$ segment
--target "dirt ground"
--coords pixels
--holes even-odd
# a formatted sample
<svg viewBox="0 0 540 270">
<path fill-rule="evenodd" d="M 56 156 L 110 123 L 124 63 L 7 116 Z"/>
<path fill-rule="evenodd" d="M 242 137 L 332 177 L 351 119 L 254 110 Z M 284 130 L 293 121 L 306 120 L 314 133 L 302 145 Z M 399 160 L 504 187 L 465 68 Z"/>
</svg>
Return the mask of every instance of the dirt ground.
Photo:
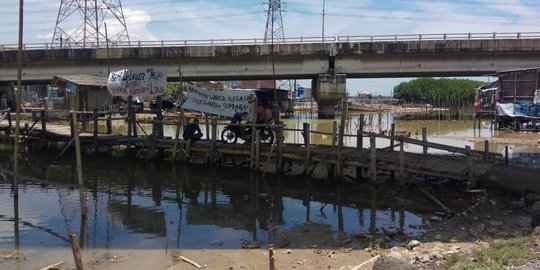
<svg viewBox="0 0 540 270">
<path fill-rule="evenodd" d="M 470 202 L 469 208 L 450 216 L 435 212 L 426 232 L 420 238 L 412 239 L 400 232 L 383 229 L 372 233 L 352 235 L 340 235 L 339 240 L 333 237 L 329 226 L 318 224 L 306 223 L 291 230 L 283 232 L 275 242 L 273 247 L 275 269 L 425 269 L 445 269 L 444 264 L 448 257 L 455 253 L 468 255 L 473 249 L 485 246 L 489 241 L 506 238 L 531 232 L 530 226 L 532 211 L 519 197 L 504 197 L 488 194 L 489 196 L 479 195 L 477 200 Z M 85 269 L 111 269 L 116 270 L 139 269 L 199 269 L 193 263 L 200 265 L 201 269 L 270 269 L 268 244 L 261 244 L 245 242 L 239 244 L 239 249 L 228 249 L 144 250 L 84 251 L 82 255 Z M 63 249 L 37 252 L 34 254 L 0 253 L 0 269 L 41 269 L 50 264 L 66 261 L 56 269 L 75 269 L 73 257 Z M 390 241 L 403 243 L 389 247 Z M 534 268 L 514 268 L 518 269 L 536 269 Z M 418 240 L 417 244 L 409 240 Z M 19 261 L 18 267 L 14 261 Z"/>
</svg>

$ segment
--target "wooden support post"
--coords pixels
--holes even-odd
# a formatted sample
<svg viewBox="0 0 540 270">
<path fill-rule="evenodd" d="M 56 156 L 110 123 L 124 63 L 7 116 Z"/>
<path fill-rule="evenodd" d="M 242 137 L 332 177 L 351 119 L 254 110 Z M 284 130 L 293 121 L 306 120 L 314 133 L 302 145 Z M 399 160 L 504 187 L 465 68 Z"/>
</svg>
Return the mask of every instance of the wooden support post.
<svg viewBox="0 0 540 270">
<path fill-rule="evenodd" d="M 507 146 L 505 146 L 505 157 L 504 155 L 505 159 L 505 164 L 508 165 L 509 163 L 509 147 Z"/>
<path fill-rule="evenodd" d="M 11 113 L 12 112 L 8 111 L 7 110 L 6 115 L 8 123 L 8 126 L 6 130 L 5 129 L 5 134 L 6 136 L 10 136 L 12 128 L 12 122 Z"/>
<path fill-rule="evenodd" d="M 216 160 L 217 152 L 216 148 L 217 146 L 217 120 L 216 118 L 212 118 L 211 123 L 211 138 L 212 142 L 211 149 L 211 154 L 210 161 L 211 159 L 211 164 L 214 164 Z"/>
<path fill-rule="evenodd" d="M 260 136 L 259 132 L 255 132 L 255 139 L 254 137 L 255 145 L 255 170 L 260 170 Z"/>
<path fill-rule="evenodd" d="M 363 134 L 361 130 L 359 128 L 357 131 L 357 139 L 356 146 L 357 144 L 357 149 L 362 150 L 363 146 L 363 142 L 362 144 L 363 138 Z M 363 168 L 358 166 L 356 168 L 356 178 L 359 182 L 362 178 L 362 174 Z"/>
<path fill-rule="evenodd" d="M 395 123 L 393 123 L 391 124 L 390 137 L 391 137 L 390 142 L 390 151 L 394 152 L 395 142 L 394 138 L 395 134 Z M 393 171 L 390 171 L 390 176 L 393 181 L 395 178 L 395 171 L 391 170 Z"/>
<path fill-rule="evenodd" d="M 475 179 L 474 179 L 473 160 L 471 148 L 470 146 L 465 146 L 467 154 L 466 155 L 468 170 L 468 174 L 469 188 L 474 188 L 476 185 Z"/>
<path fill-rule="evenodd" d="M 128 126 L 127 135 L 128 139 L 127 146 L 128 151 L 131 147 L 131 141 L 133 126 L 132 128 L 133 123 L 132 119 L 133 117 L 133 113 L 132 106 L 133 98 L 134 97 L 130 96 L 128 98 L 128 111 L 127 122 Z"/>
<path fill-rule="evenodd" d="M 11 113 L 9 110 L 7 113 L 8 126 L 10 130 L 13 128 L 12 119 Z"/>
<path fill-rule="evenodd" d="M 333 121 L 332 132 L 332 146 L 336 146 L 337 138 L 337 121 Z"/>
<path fill-rule="evenodd" d="M 157 106 L 157 110 L 156 115 L 157 123 L 156 127 L 157 129 L 157 133 L 156 131 L 157 138 L 163 138 L 163 111 L 162 98 L 161 96 L 157 96 L 156 98 Z"/>
<path fill-rule="evenodd" d="M 181 119 L 182 116 L 179 117 L 181 118 L 177 120 L 176 129 L 175 133 L 173 151 L 172 156 L 172 160 L 173 162 L 176 161 L 176 157 L 177 153 L 179 136 L 180 135 Z"/>
<path fill-rule="evenodd" d="M 46 112 L 45 110 L 41 110 L 40 112 L 41 128 L 42 132 L 41 136 L 42 140 L 45 140 L 46 138 L 46 120 L 47 122 L 46 116 Z"/>
<path fill-rule="evenodd" d="M 489 160 L 489 140 L 485 140 L 484 143 L 484 160 Z"/>
<path fill-rule="evenodd" d="M 96 107 L 93 111 L 93 136 L 95 153 L 97 154 L 99 152 L 98 137 L 98 130 L 99 126 L 98 121 L 98 111 Z"/>
<path fill-rule="evenodd" d="M 360 114 L 359 129 L 363 134 L 364 130 L 365 122 L 364 116 L 365 118 L 364 114 Z"/>
<path fill-rule="evenodd" d="M 85 190 L 83 180 L 82 169 L 81 148 L 79 134 L 78 132 L 74 132 L 75 144 L 76 152 L 77 174 L 78 183 L 79 189 L 80 201 L 81 215 L 82 217 L 86 217 L 86 205 Z M 77 130 L 76 124 L 77 122 L 77 113 L 72 111 L 73 130 Z"/>
<path fill-rule="evenodd" d="M 283 133 L 283 124 L 280 120 L 278 123 L 278 125 L 279 125 L 277 129 L 277 144 L 278 148 L 277 171 L 278 173 L 282 173 L 283 171 L 283 140 L 284 142 Z"/>
<path fill-rule="evenodd" d="M 70 241 L 73 254 L 76 267 L 76 270 L 83 270 L 82 256 L 81 255 L 80 250 L 79 243 L 75 234 L 73 232 L 70 236 Z"/>
<path fill-rule="evenodd" d="M 374 183 L 377 179 L 376 157 L 376 150 L 377 152 L 376 145 L 376 139 L 374 135 L 372 134 L 370 134 L 370 159 L 371 163 L 370 170 L 370 180 Z"/>
<path fill-rule="evenodd" d="M 422 139 L 424 143 L 423 146 L 423 154 L 426 155 L 427 155 L 428 149 L 427 145 L 425 144 L 427 141 L 427 130 L 424 126 L 422 129 Z"/>
<path fill-rule="evenodd" d="M 348 104 L 347 102 L 343 102 L 341 119 L 339 128 L 338 149 L 338 162 L 336 165 L 336 176 L 341 182 L 343 179 L 343 165 L 342 161 L 343 159 L 342 154 L 344 143 L 344 134 L 347 116 L 348 114 Z"/>
<path fill-rule="evenodd" d="M 307 175 L 308 169 L 310 166 L 311 156 L 311 152 L 310 133 L 310 124 L 308 123 L 303 123 L 304 144 L 304 145 L 306 149 L 306 155 L 304 163 L 304 175 Z"/>
<path fill-rule="evenodd" d="M 399 181 L 401 186 L 404 186 L 405 184 L 405 156 L 403 139 L 404 138 L 400 137 L 400 141 L 399 160 Z"/>
<path fill-rule="evenodd" d="M 251 126 L 251 140 L 250 157 L 250 169 L 253 170 L 255 165 L 255 140 L 256 128 L 255 126 Z"/>
<path fill-rule="evenodd" d="M 136 115 L 137 113 L 133 107 L 132 109 L 132 123 L 133 135 L 134 137 L 138 137 L 137 123 L 137 119 Z"/>
<path fill-rule="evenodd" d="M 275 270 L 274 255 L 273 244 L 270 244 L 268 248 L 269 260 L 269 270 Z"/>
<path fill-rule="evenodd" d="M 128 98 L 128 106 L 127 111 L 128 109 L 127 120 L 128 128 L 127 132 L 127 136 L 130 137 L 132 136 L 132 128 L 133 120 L 132 122 L 133 115 L 132 106 L 133 98 L 134 97 L 130 96 Z"/>
<path fill-rule="evenodd" d="M 71 138 L 75 138 L 74 135 L 77 130 L 78 132 L 77 123 L 77 119 L 74 120 L 72 117 L 70 120 L 70 132 Z"/>
<path fill-rule="evenodd" d="M 112 134 L 112 118 L 110 114 L 108 114 L 107 117 L 106 124 L 107 134 Z"/>
<path fill-rule="evenodd" d="M 205 125 L 206 133 L 205 133 L 207 137 L 207 139 L 210 134 L 210 126 L 209 115 L 207 114 L 205 114 Z M 252 138 L 253 140 L 253 137 Z"/>
<path fill-rule="evenodd" d="M 391 151 L 394 151 L 395 141 L 394 142 L 395 130 L 395 123 L 392 123 L 391 126 L 390 137 L 391 135 L 390 143 L 390 147 Z"/>
</svg>

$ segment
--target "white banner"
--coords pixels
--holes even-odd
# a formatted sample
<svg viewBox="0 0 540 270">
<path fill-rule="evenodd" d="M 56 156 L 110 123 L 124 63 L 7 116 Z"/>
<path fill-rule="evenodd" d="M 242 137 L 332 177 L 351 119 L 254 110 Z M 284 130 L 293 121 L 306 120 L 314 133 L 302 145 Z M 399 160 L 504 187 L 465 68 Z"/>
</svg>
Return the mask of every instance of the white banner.
<svg viewBox="0 0 540 270">
<path fill-rule="evenodd" d="M 256 116 L 257 99 L 254 91 L 247 90 L 225 91 L 213 91 L 201 89 L 191 85 L 187 88 L 187 98 L 181 108 L 217 115 L 231 117 L 237 112 L 241 113 L 245 112 L 249 113 L 242 118 L 253 120 Z"/>
<path fill-rule="evenodd" d="M 136 68 L 120 70 L 115 72 L 111 72 L 109 75 L 107 86 L 109 92 L 114 96 L 135 96 L 139 97 L 164 95 L 167 85 L 167 68 L 157 68 L 149 67 L 147 68 Z"/>
</svg>

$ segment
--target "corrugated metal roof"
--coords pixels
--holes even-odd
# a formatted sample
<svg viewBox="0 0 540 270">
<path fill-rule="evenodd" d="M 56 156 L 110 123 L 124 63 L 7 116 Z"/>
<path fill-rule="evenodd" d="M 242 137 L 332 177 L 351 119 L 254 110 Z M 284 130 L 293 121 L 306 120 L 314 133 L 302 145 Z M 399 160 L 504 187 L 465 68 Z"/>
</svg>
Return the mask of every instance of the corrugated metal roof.
<svg viewBox="0 0 540 270">
<path fill-rule="evenodd" d="M 64 81 L 69 81 L 78 85 L 93 86 L 99 86 L 103 87 L 107 85 L 107 81 L 109 79 L 106 77 L 94 75 L 80 74 L 82 75 L 65 75 L 67 76 L 59 75 L 58 75 L 53 78 Z"/>
</svg>

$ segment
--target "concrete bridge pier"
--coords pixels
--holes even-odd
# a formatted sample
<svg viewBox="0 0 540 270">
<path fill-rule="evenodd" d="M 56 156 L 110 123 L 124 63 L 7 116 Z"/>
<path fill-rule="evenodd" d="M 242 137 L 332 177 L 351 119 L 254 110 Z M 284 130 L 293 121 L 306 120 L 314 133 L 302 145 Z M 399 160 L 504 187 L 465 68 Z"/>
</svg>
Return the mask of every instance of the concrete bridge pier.
<svg viewBox="0 0 540 270">
<path fill-rule="evenodd" d="M 319 74 L 318 77 L 312 80 L 312 85 L 313 95 L 318 105 L 318 118 L 335 118 L 335 111 L 334 106 L 341 100 L 346 96 L 346 74 Z"/>
</svg>

